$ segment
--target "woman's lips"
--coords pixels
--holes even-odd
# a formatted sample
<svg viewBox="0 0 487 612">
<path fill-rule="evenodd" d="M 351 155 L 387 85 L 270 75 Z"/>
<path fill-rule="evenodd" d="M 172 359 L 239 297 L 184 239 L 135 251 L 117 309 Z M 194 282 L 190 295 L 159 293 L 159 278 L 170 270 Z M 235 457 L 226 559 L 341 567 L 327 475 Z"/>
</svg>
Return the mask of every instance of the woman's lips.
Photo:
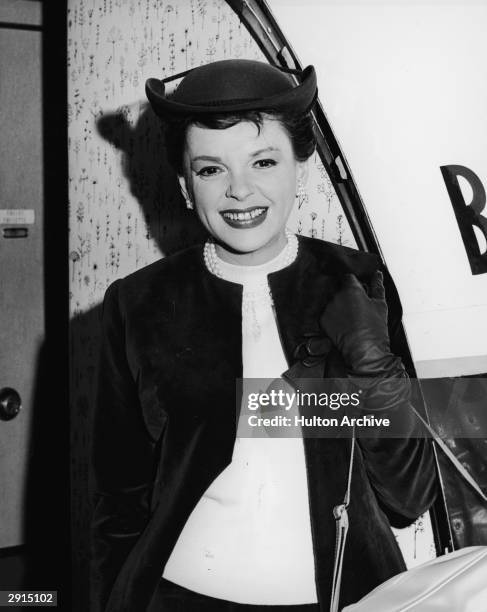
<svg viewBox="0 0 487 612">
<path fill-rule="evenodd" d="M 267 213 L 267 207 L 259 207 L 255 206 L 244 210 L 232 209 L 228 209 L 220 212 L 221 216 L 227 224 L 234 228 L 243 229 L 253 228 L 261 224 L 265 220 Z"/>
</svg>

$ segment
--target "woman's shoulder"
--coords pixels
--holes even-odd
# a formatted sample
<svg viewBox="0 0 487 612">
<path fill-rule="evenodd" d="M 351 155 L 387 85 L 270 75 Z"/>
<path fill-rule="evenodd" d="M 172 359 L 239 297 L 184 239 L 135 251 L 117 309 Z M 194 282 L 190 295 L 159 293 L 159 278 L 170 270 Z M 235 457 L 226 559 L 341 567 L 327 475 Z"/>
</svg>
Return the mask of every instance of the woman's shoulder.
<svg viewBox="0 0 487 612">
<path fill-rule="evenodd" d="M 380 258 L 377 254 L 363 251 L 353 248 L 319 239 L 298 235 L 299 244 L 308 257 L 313 259 L 318 267 L 328 274 L 337 275 L 351 273 L 355 274 L 359 278 L 366 278 L 373 274 L 377 269 L 382 269 L 382 264 Z"/>
<path fill-rule="evenodd" d="M 152 281 L 159 282 L 163 276 L 167 281 L 172 277 L 177 278 L 181 278 L 181 273 L 186 276 L 196 269 L 202 256 L 203 248 L 202 244 L 196 244 L 178 251 L 172 254 L 164 256 L 154 262 L 139 269 L 133 272 L 121 279 L 123 284 L 132 285 L 145 284 Z"/>
<path fill-rule="evenodd" d="M 107 290 L 107 294 L 112 293 L 117 293 L 123 302 L 136 303 L 153 299 L 162 293 L 167 295 L 191 281 L 191 276 L 201 274 L 201 263 L 203 255 L 203 245 L 197 244 L 161 258 L 129 274 L 114 281 Z"/>
</svg>

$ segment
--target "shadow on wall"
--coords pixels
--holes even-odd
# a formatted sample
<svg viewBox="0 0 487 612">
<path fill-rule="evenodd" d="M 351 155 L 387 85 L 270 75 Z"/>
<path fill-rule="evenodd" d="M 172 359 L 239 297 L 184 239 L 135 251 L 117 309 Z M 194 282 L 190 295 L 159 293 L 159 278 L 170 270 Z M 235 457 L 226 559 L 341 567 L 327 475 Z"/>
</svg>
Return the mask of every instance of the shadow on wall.
<svg viewBox="0 0 487 612">
<path fill-rule="evenodd" d="M 122 171 L 130 186 L 130 191 L 139 204 L 148 228 L 148 238 L 155 240 L 162 254 L 168 255 L 205 239 L 207 234 L 193 211 L 187 210 L 180 192 L 176 174 L 167 161 L 160 122 L 148 106 L 133 126 L 128 119 L 128 113 L 123 109 L 117 113 L 104 115 L 97 121 L 97 128 L 101 136 L 122 153 Z M 90 480 L 90 457 L 92 422 L 96 389 L 96 376 L 99 341 L 101 304 L 73 318 L 70 324 L 70 351 L 72 359 L 70 380 L 71 398 L 71 478 L 72 516 L 73 612 L 85 612 L 96 608 L 89 603 L 90 522 L 92 511 L 92 484 Z"/>
<path fill-rule="evenodd" d="M 123 153 L 122 162 L 123 174 L 129 183 L 131 193 L 138 201 L 149 229 L 150 237 L 155 240 L 162 253 L 169 255 L 187 246 L 204 240 L 207 234 L 194 212 L 187 210 L 180 192 L 176 174 L 167 160 L 161 122 L 147 105 L 140 115 L 134 127 L 130 122 L 127 110 L 122 108 L 120 112 L 102 116 L 97 123 L 98 134 Z"/>
</svg>

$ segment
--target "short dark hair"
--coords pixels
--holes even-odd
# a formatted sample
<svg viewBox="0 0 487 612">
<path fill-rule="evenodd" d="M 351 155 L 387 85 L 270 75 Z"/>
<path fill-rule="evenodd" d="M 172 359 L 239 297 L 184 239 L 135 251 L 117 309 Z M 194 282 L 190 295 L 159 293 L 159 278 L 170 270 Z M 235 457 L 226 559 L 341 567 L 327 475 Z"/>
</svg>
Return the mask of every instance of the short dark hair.
<svg viewBox="0 0 487 612">
<path fill-rule="evenodd" d="M 296 161 L 304 161 L 310 157 L 315 150 L 316 142 L 313 120 L 309 112 L 298 114 L 287 112 L 269 110 L 243 111 L 236 113 L 214 113 L 202 116 L 185 116 L 181 118 L 168 119 L 165 123 L 165 142 L 169 161 L 179 175 L 183 175 L 183 158 L 187 131 L 191 125 L 213 129 L 226 129 L 244 121 L 255 124 L 260 134 L 264 119 L 268 118 L 279 121 L 290 138 Z"/>
</svg>

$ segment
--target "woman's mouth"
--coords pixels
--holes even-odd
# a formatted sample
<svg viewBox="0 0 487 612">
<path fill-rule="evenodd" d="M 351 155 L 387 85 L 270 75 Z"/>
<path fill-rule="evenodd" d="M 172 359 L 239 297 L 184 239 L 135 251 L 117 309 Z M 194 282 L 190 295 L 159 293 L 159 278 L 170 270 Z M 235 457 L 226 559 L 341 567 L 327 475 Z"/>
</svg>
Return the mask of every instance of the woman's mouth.
<svg viewBox="0 0 487 612">
<path fill-rule="evenodd" d="M 252 207 L 244 210 L 230 209 L 219 212 L 227 224 L 234 228 L 242 229 L 253 228 L 260 224 L 265 220 L 268 208 L 266 207 Z"/>
</svg>

